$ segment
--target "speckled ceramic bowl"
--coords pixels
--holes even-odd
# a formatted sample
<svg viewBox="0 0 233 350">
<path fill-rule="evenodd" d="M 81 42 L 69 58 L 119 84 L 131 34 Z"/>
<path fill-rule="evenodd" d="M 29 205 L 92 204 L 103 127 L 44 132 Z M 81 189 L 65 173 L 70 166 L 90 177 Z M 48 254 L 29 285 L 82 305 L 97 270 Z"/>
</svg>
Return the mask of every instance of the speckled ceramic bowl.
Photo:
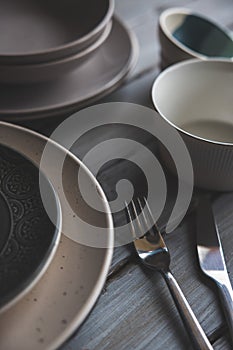
<svg viewBox="0 0 233 350">
<path fill-rule="evenodd" d="M 198 60 L 190 60 L 175 64 L 162 72 L 155 81 L 152 90 L 152 97 L 154 105 L 156 109 L 164 120 L 178 130 L 185 142 L 190 153 L 193 165 L 195 184 L 200 187 L 212 190 L 226 191 L 233 190 L 233 76 L 233 63 L 219 60 L 209 60 L 203 61 Z M 167 158 L 166 163 L 171 168 Z"/>
<path fill-rule="evenodd" d="M 166 10 L 160 15 L 159 22 L 159 35 L 161 46 L 161 64 L 162 68 L 180 61 L 192 58 L 206 59 L 210 58 L 223 58 L 227 60 L 233 60 L 233 41 L 231 33 L 228 29 L 223 27 L 206 17 L 202 15 L 185 8 L 171 8 Z"/>
</svg>

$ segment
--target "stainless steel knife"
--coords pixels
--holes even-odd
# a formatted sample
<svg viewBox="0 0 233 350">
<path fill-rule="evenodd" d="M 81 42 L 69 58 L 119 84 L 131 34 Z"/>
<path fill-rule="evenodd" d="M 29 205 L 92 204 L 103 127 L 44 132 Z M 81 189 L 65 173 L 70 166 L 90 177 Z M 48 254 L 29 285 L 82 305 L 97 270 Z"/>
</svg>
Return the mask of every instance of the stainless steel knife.
<svg viewBox="0 0 233 350">
<path fill-rule="evenodd" d="M 198 202 L 197 211 L 197 249 L 200 266 L 203 272 L 213 280 L 215 281 L 219 289 L 221 302 L 222 302 L 223 310 L 226 318 L 230 333 L 232 342 L 233 342 L 233 291 L 227 271 L 223 251 L 220 240 L 218 228 L 215 221 L 212 209 L 210 197 L 206 196 L 202 196 Z"/>
</svg>

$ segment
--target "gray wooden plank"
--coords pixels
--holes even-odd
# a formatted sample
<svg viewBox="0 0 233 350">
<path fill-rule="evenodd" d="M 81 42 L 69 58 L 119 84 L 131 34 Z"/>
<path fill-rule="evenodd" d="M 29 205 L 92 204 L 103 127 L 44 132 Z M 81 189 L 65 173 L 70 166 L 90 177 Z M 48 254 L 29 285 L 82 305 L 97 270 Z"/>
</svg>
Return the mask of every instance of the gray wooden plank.
<svg viewBox="0 0 233 350">
<path fill-rule="evenodd" d="M 139 267 L 136 262 L 132 262 L 119 272 L 116 278 L 108 282 L 105 290 L 91 315 L 73 340 L 69 343 L 69 347 L 64 346 L 63 350 L 74 349 L 133 349 L 159 349 L 163 348 L 176 349 L 187 349 L 190 345 L 167 289 L 159 274 L 150 272 Z M 172 270 L 203 327 L 209 335 L 213 334 L 218 327 L 224 322 L 217 294 L 213 284 L 201 275 L 198 265 L 195 249 L 195 219 L 194 214 L 184 225 L 173 233 L 164 237 L 172 255 Z M 231 281 L 233 281 L 232 233 L 233 215 L 233 193 L 221 195 L 215 202 L 214 208 L 220 231 L 227 263 L 229 268 Z M 227 350 L 231 348 L 227 338 L 221 338 L 214 343 L 214 348 Z"/>
<path fill-rule="evenodd" d="M 230 192 L 220 196 L 213 204 L 213 208 L 217 224 L 219 228 L 220 235 L 228 270 L 232 284 L 233 286 L 233 248 L 232 250 L 233 244 L 233 193 Z"/>
<path fill-rule="evenodd" d="M 75 337 L 69 344 L 69 348 L 65 346 L 61 350 L 76 349 L 104 349 L 153 349 L 187 349 L 191 346 L 166 286 L 160 275 L 141 267 L 137 261 L 131 263 L 113 279 L 108 282 L 104 292 L 98 302 L 95 309 Z M 208 286 L 201 276 L 197 264 L 197 259 L 195 251 L 195 239 L 193 219 L 175 232 L 165 237 L 172 256 L 172 269 L 195 313 L 206 332 L 210 335 L 223 321 L 214 289 Z"/>
<path fill-rule="evenodd" d="M 114 273 L 119 270 L 118 267 L 122 268 L 128 260 L 128 259 L 131 255 L 131 251 L 129 250 L 127 246 L 123 246 L 119 247 L 116 247 L 114 250 L 113 258 L 112 260 L 110 272 L 109 274 L 112 275 L 113 271 Z"/>
<path fill-rule="evenodd" d="M 230 344 L 229 339 L 225 337 L 221 337 L 221 338 L 217 340 L 214 344 L 214 349 L 217 350 L 232 350 L 232 348 Z"/>
<path fill-rule="evenodd" d="M 115 250 L 111 273 L 105 288 L 96 306 L 89 317 L 79 331 L 71 341 L 62 347 L 62 350 L 73 349 L 77 350 L 134 349 L 188 349 L 190 344 L 165 284 L 160 275 L 142 269 L 133 259 L 132 250 L 127 247 L 122 247 Z M 121 17 L 137 35 L 140 45 L 140 55 L 139 62 L 132 76 L 132 81 L 100 102 L 119 101 L 127 101 L 151 106 L 150 97 L 150 87 L 159 70 L 159 43 L 156 37 L 156 21 L 160 12 L 169 6 L 186 5 L 185 1 L 163 1 L 148 0 L 144 2 L 140 0 L 117 0 L 117 10 Z M 172 269 L 197 316 L 207 333 L 211 335 L 224 321 L 221 312 L 215 288 L 202 277 L 198 268 L 195 250 L 194 218 L 190 217 L 188 221 L 174 233 L 166 237 L 166 241 L 171 251 L 172 259 Z M 231 214 L 233 208 L 230 206 L 232 198 L 221 196 L 217 213 L 228 266 L 232 280 L 233 263 L 231 248 L 233 246 L 231 230 L 232 223 Z M 207 14 L 224 24 L 231 23 L 232 9 L 232 1 L 228 0 L 219 1 L 215 0 L 196 1 L 186 2 L 188 6 Z M 228 342 L 224 339 L 219 339 L 214 345 L 219 349 L 228 350 Z M 49 127 L 51 131 L 55 124 L 44 126 L 44 132 L 49 133 Z M 140 78 L 140 74 L 150 70 L 151 72 Z M 38 128 L 43 128 L 41 123 Z"/>
<path fill-rule="evenodd" d="M 161 1 L 153 0 L 148 0 L 144 1 L 138 0 L 116 0 L 115 12 L 118 16 L 127 21 L 128 24 L 131 25 L 136 23 L 145 16 L 149 16 L 151 15 L 155 16 L 159 14 L 164 10 L 171 7 L 184 7 L 192 9 L 211 17 L 223 23 L 227 23 L 229 19 L 232 19 L 233 4 L 231 0 L 190 0 L 165 0 Z"/>
<path fill-rule="evenodd" d="M 99 103 L 114 102 L 128 102 L 137 104 L 148 107 L 153 109 L 153 106 L 151 98 L 151 91 L 152 85 L 158 73 L 156 69 L 154 69 L 142 75 L 137 78 L 138 79 L 133 79 L 116 91 L 112 93 L 106 97 L 100 100 Z"/>
<path fill-rule="evenodd" d="M 190 2 L 191 1 L 187 2 L 187 0 L 175 0 L 177 1 L 169 0 L 158 1 L 156 0 L 148 0 L 144 1 L 138 0 L 118 0 L 116 1 L 115 12 L 116 14 L 127 21 L 129 24 L 134 23 L 132 24 L 137 23 L 138 19 L 143 16 L 147 15 L 151 15 L 151 13 L 155 14 L 161 7 L 165 7 L 165 8 L 173 6 L 184 6 Z"/>
<path fill-rule="evenodd" d="M 183 333 L 179 329 L 179 320 L 175 320 L 174 310 L 169 312 L 164 303 L 158 302 L 154 297 L 157 293 L 161 293 L 165 285 L 162 285 L 161 279 L 158 279 L 155 291 L 152 283 L 144 281 L 144 275 L 142 271 L 138 270 L 137 276 L 135 272 L 136 267 L 132 267 L 116 280 L 109 286 L 97 305 L 95 311 L 98 309 L 101 313 L 93 312 L 78 334 L 78 337 L 73 339 L 69 345 L 70 349 L 125 349 L 149 349 L 154 340 L 157 344 L 157 350 L 161 346 L 168 348 L 169 342 L 165 336 L 168 331 L 175 347 L 171 347 L 171 349 L 180 348 L 187 349 L 187 341 L 185 347 L 182 347 L 183 339 L 179 341 L 180 337 L 174 337 L 174 330 L 175 324 L 178 329 L 178 333 Z M 127 284 L 131 284 L 136 277 L 138 284 L 128 290 Z M 164 314 L 167 314 L 168 323 L 164 322 Z M 157 326 L 154 320 L 157 320 Z"/>
</svg>

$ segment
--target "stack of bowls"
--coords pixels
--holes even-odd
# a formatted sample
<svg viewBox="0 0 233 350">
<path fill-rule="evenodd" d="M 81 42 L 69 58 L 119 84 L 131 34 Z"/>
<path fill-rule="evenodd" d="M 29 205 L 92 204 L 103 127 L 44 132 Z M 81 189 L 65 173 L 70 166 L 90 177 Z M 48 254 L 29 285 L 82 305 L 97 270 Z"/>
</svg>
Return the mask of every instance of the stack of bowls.
<svg viewBox="0 0 233 350">
<path fill-rule="evenodd" d="M 70 0 L 62 1 L 48 0 L 44 1 L 28 0 L 12 0 L 6 1 L 0 0 L 1 7 L 0 16 L 0 83 L 15 84 L 34 83 L 52 80 L 70 72 L 88 60 L 94 53 L 106 40 L 111 30 L 111 21 L 114 9 L 114 0 L 98 0 L 98 7 L 95 0 Z"/>
<path fill-rule="evenodd" d="M 166 10 L 160 15 L 159 24 L 159 36 L 161 47 L 161 68 L 164 68 L 172 64 L 188 59 L 196 58 L 200 59 L 217 58 L 223 58 L 227 60 L 233 60 L 233 42 L 232 35 L 228 29 L 216 23 L 203 15 L 191 11 L 191 10 L 183 8 L 171 8 Z"/>
</svg>

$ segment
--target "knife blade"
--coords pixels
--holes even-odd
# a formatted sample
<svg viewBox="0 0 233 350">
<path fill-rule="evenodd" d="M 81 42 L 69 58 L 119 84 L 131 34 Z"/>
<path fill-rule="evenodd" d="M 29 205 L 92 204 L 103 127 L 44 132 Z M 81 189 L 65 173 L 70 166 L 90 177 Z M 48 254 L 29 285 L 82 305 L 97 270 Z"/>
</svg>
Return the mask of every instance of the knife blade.
<svg viewBox="0 0 233 350">
<path fill-rule="evenodd" d="M 217 284 L 220 295 L 220 298 L 225 316 L 229 328 L 232 344 L 233 342 L 233 291 L 227 270 L 217 225 L 215 221 L 210 198 L 204 195 L 198 201 L 196 222 L 197 226 L 197 250 L 200 266 L 203 272 Z"/>
</svg>

